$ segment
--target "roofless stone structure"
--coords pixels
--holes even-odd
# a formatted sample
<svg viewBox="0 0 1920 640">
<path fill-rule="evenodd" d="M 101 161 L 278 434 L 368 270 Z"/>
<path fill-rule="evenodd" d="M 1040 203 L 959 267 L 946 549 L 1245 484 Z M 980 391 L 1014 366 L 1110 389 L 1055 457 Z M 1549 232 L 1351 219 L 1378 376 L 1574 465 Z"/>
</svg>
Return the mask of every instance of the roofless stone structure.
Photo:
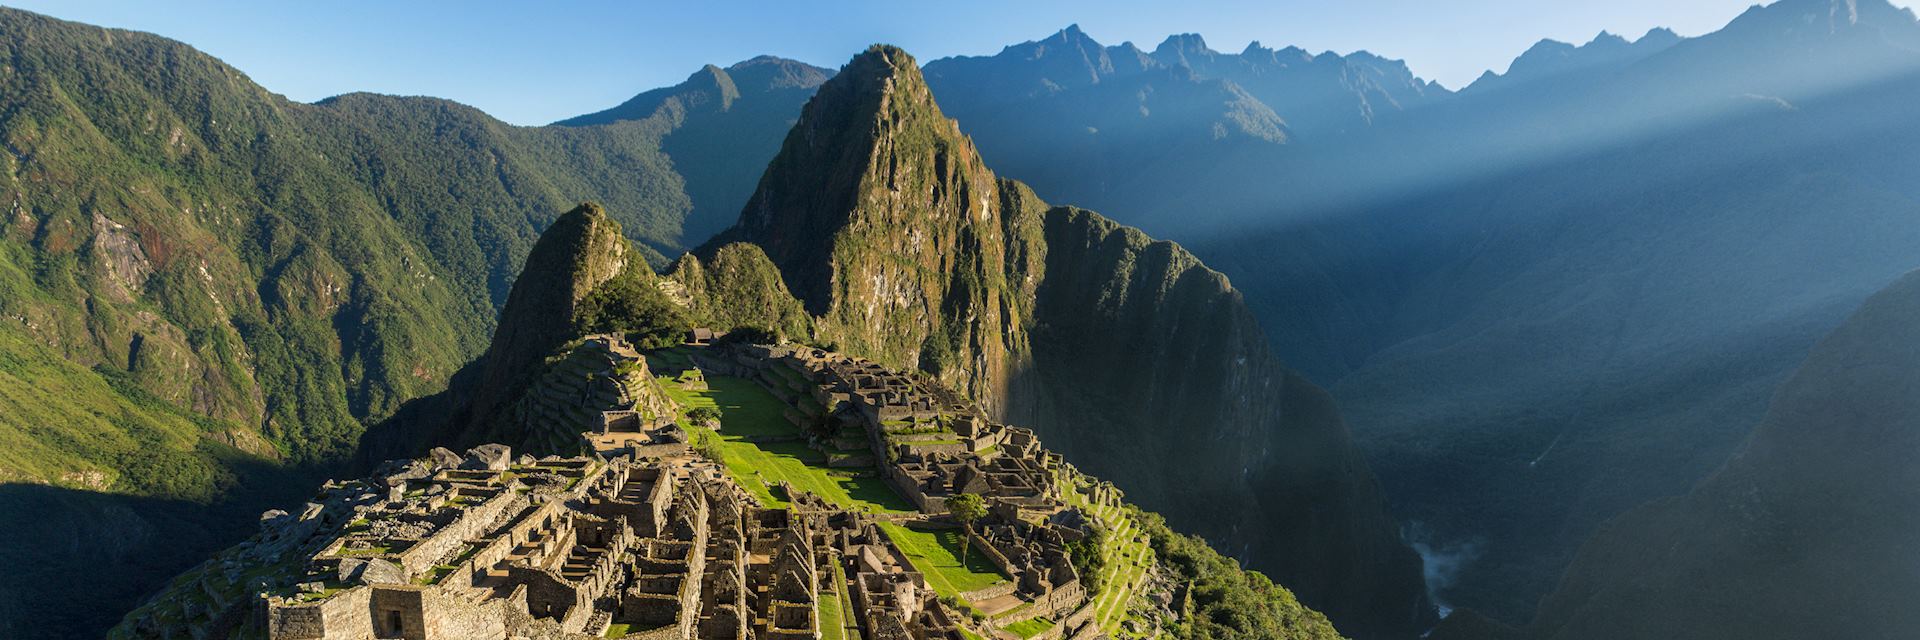
<svg viewBox="0 0 1920 640">
<path fill-rule="evenodd" d="M 1060 620 L 1043 638 L 1100 638 L 1090 596 L 1072 560 L 1072 544 L 1089 536 L 1090 517 L 1064 499 L 1063 486 L 1079 486 L 1077 473 L 1026 429 L 986 421 L 981 412 L 931 383 L 858 358 L 807 347 L 694 342 L 679 349 L 679 384 L 704 385 L 706 374 L 750 378 L 787 404 L 784 417 L 836 466 L 871 469 L 921 514 L 869 514 L 780 483 L 786 506 L 763 505 L 726 466 L 704 457 L 690 443 L 684 408 L 663 403 L 664 394 L 630 391 L 632 372 L 651 377 L 648 361 L 615 337 L 590 337 L 560 364 L 579 368 L 579 380 L 618 379 L 619 385 L 580 388 L 578 409 L 564 404 L 569 394 L 552 391 L 539 399 L 552 424 L 585 421 L 588 409 L 599 413 L 579 436 L 580 456 L 532 458 L 494 443 L 461 454 L 438 448 L 422 459 L 387 462 L 366 479 L 328 482 L 300 516 L 271 511 L 263 520 L 263 536 L 306 540 L 298 567 L 263 585 L 257 613 L 272 640 L 587 638 L 809 640 L 857 631 L 867 639 L 955 640 L 1002 636 L 1000 620 L 958 603 Z M 991 563 L 1006 579 L 974 592 L 941 594 L 889 530 L 895 526 L 959 530 L 945 515 L 946 501 L 964 492 L 984 497 L 990 516 L 966 529 L 971 552 Z"/>
</svg>

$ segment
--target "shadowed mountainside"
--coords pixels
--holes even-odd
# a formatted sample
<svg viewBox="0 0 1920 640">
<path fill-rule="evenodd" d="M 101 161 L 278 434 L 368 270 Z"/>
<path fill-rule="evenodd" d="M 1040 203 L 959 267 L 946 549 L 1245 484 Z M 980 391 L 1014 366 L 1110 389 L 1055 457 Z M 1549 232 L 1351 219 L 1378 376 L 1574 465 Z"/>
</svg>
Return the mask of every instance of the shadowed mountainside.
<svg viewBox="0 0 1920 640">
<path fill-rule="evenodd" d="M 1920 614 L 1909 603 L 1920 590 L 1920 554 L 1909 541 L 1920 526 L 1920 422 L 1920 274 L 1910 274 L 1874 296 L 1819 344 L 1775 396 L 1773 404 L 1737 455 L 1687 495 L 1653 502 L 1609 522 L 1580 552 L 1556 591 L 1544 600 L 1529 635 L 1559 640 L 1663 636 L 1698 638 L 1901 638 L 1920 627 Z"/>
<path fill-rule="evenodd" d="M 1232 278 L 1284 360 L 1335 392 L 1359 443 L 1422 548 L 1456 569 L 1433 575 L 1440 600 L 1511 621 L 1525 620 L 1583 541 L 1606 519 L 1649 499 L 1684 492 L 1726 458 L 1807 349 L 1865 297 L 1908 268 L 1920 240 L 1917 146 L 1909 118 L 1920 67 L 1920 32 L 1911 13 L 1881 0 L 1786 0 L 1746 11 L 1718 33 L 1683 39 L 1658 29 L 1633 42 L 1605 34 L 1582 46 L 1544 41 L 1499 73 L 1453 95 L 1383 91 L 1402 106 L 1336 135 L 1312 132 L 1309 119 L 1228 72 L 1205 72 L 1209 59 L 1251 69 L 1248 55 L 1208 54 L 1189 39 L 1173 38 L 1147 59 L 1185 61 L 1199 79 L 1232 81 L 1286 122 L 1285 144 L 1239 135 L 1195 136 L 1230 100 L 1192 116 L 1143 104 L 1133 92 L 1101 97 L 1102 86 L 1144 73 L 1132 46 L 1100 47 L 1074 29 L 988 57 L 935 61 L 926 68 L 935 92 L 1000 173 L 1032 183 L 1044 198 L 1093 205 L 1115 219 L 1182 242 Z M 1170 136 L 1181 144 L 1113 145 L 1076 157 L 1114 127 L 1087 121 L 1099 114 L 1129 114 L 1130 136 Z M 1097 103 L 1052 114 L 1044 104 Z M 999 95 L 980 90 L 995 81 L 1010 87 Z"/>
</svg>

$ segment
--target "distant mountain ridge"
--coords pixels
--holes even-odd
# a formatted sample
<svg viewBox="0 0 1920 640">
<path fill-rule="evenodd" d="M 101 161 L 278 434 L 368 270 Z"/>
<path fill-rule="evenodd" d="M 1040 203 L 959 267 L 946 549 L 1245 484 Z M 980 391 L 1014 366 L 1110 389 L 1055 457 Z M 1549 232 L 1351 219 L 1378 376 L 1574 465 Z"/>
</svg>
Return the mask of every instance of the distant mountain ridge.
<svg viewBox="0 0 1920 640">
<path fill-rule="evenodd" d="M 679 241 L 685 246 L 695 246 L 731 224 L 800 108 L 832 71 L 784 58 L 760 56 L 724 68 L 708 65 L 680 85 L 647 91 L 611 109 L 555 122 L 556 127 L 586 127 L 627 122 L 652 122 L 670 128 L 661 138 L 661 150 L 672 160 L 692 204 L 681 220 Z"/>
<path fill-rule="evenodd" d="M 1513 61 L 1504 75 L 1488 71 L 1462 90 L 1463 94 L 1497 91 L 1520 84 L 1585 72 L 1618 68 L 1660 52 L 1680 43 L 1684 39 L 1667 28 L 1654 28 L 1637 40 L 1632 41 L 1604 31 L 1586 44 L 1577 46 L 1553 40 L 1542 40 Z"/>
<path fill-rule="evenodd" d="M 1915 142 L 1900 105 L 1911 104 L 1918 28 L 1911 12 L 1881 0 L 1785 0 L 1747 10 L 1716 32 L 1686 39 L 1659 29 L 1631 42 L 1608 34 L 1581 46 L 1545 42 L 1519 56 L 1507 72 L 1329 138 L 1240 79 L 1232 82 L 1284 121 L 1285 138 L 1191 135 L 1200 124 L 1223 121 L 1229 98 L 1160 124 L 1171 111 L 1142 106 L 1137 86 L 1100 94 L 1133 61 L 1188 63 L 1197 71 L 1218 60 L 1196 38 L 1176 37 L 1149 53 L 1126 45 L 1093 49 L 1071 30 L 991 56 L 928 63 L 929 83 L 999 173 L 1031 183 L 1044 199 L 1084 204 L 1160 237 L 1177 239 L 1231 277 L 1289 364 L 1333 388 L 1401 514 L 1415 519 L 1434 553 L 1480 555 L 1456 575 L 1435 577 L 1445 599 L 1512 621 L 1525 619 L 1578 547 L 1607 517 L 1648 499 L 1684 491 L 1726 457 L 1801 356 L 1860 300 L 1909 267 L 1915 242 Z M 1155 145 L 1101 144 L 1112 128 L 1090 127 L 1088 113 L 1119 114 Z M 977 76 L 1040 89 L 992 94 Z M 1157 82 L 1158 92 L 1199 95 L 1193 87 Z"/>
<path fill-rule="evenodd" d="M 1681 41 L 1649 55 L 1460 97 L 1358 141 L 1350 154 L 1320 154 L 1291 187 L 1333 183 L 1363 159 L 1400 158 L 1404 167 L 1375 162 L 1328 202 L 1377 192 L 1394 195 L 1316 212 L 1309 222 L 1275 221 L 1269 231 L 1188 243 L 1235 278 L 1265 322 L 1302 329 L 1279 332 L 1282 353 L 1328 380 L 1402 517 L 1418 522 L 1435 552 L 1474 555 L 1439 596 L 1508 621 L 1525 620 L 1580 545 L 1611 516 L 1651 499 L 1684 492 L 1725 460 L 1808 349 L 1863 299 L 1909 268 L 1920 241 L 1920 157 L 1907 113 L 1920 92 L 1920 56 L 1910 44 L 1920 24 L 1886 2 L 1794 2 L 1751 9 L 1722 31 Z M 1255 167 L 1263 161 L 1243 156 L 1222 164 Z M 1253 181 L 1251 171 L 1218 178 Z"/>
</svg>

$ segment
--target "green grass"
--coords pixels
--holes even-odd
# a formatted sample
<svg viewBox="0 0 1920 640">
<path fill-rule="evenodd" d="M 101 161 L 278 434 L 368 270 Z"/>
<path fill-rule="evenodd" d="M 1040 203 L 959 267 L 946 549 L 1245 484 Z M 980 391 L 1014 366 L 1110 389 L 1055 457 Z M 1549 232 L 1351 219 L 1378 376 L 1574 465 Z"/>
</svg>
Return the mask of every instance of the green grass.
<svg viewBox="0 0 1920 640">
<path fill-rule="evenodd" d="M 822 640 L 845 640 L 845 625 L 844 612 L 839 595 L 835 592 L 822 591 L 816 605 L 818 622 Z"/>
<path fill-rule="evenodd" d="M 324 600 L 349 587 L 346 583 L 331 579 L 324 580 L 324 585 L 321 591 L 300 594 L 296 599 L 302 602 L 314 602 Z"/>
<path fill-rule="evenodd" d="M 378 545 L 372 547 L 360 549 L 341 548 L 336 555 L 340 557 L 365 557 L 386 555 L 392 551 L 391 547 L 386 545 Z"/>
<path fill-rule="evenodd" d="M 669 387 L 665 390 L 669 396 L 685 408 L 708 407 L 717 409 L 722 413 L 720 433 L 729 438 L 755 436 L 784 436 L 798 433 L 797 429 L 783 417 L 786 405 L 753 381 L 741 378 L 715 375 L 708 378 L 708 391 L 692 391 Z"/>
<path fill-rule="evenodd" d="M 1002 627 L 1007 631 L 1015 634 L 1024 639 L 1034 637 L 1051 629 L 1055 626 L 1054 622 L 1045 618 L 1033 618 Z"/>
<path fill-rule="evenodd" d="M 668 387 L 667 394 L 684 408 L 711 407 L 721 411 L 719 435 L 725 466 L 731 476 L 765 505 L 776 508 L 787 505 L 784 496 L 775 496 L 770 486 L 783 481 L 844 508 L 882 513 L 914 513 L 915 508 L 878 477 L 854 478 L 848 471 L 826 467 L 826 456 L 799 442 L 755 443 L 744 441 L 749 437 L 798 435 L 800 431 L 783 417 L 786 405 L 756 383 L 742 378 L 709 375 L 707 390 L 697 392 Z M 691 433 L 707 431 L 697 427 L 688 427 Z"/>
<path fill-rule="evenodd" d="M 964 566 L 961 561 L 961 538 L 963 534 L 960 530 L 920 531 L 891 523 L 880 523 L 881 527 L 939 594 L 955 596 L 1003 582 L 1007 580 L 977 548 L 969 551 Z"/>
<path fill-rule="evenodd" d="M 1092 505 L 1077 489 L 1078 483 L 1060 474 L 1057 478 L 1070 487 L 1064 493 L 1068 504 L 1079 508 L 1109 528 L 1100 552 L 1107 560 L 1099 575 L 1101 590 L 1091 595 L 1094 599 L 1094 622 L 1108 634 L 1116 634 L 1132 613 L 1128 605 L 1140 583 L 1156 561 L 1149 543 L 1133 539 L 1142 532 L 1138 524 L 1125 508 Z"/>
<path fill-rule="evenodd" d="M 831 564 L 833 576 L 833 596 L 838 605 L 836 614 L 839 628 L 836 630 L 826 624 L 826 614 L 821 615 L 823 637 L 829 640 L 836 638 L 843 640 L 862 640 L 862 635 L 856 623 L 852 600 L 848 596 L 846 590 L 847 580 L 842 566 L 836 562 Z"/>
<path fill-rule="evenodd" d="M 625 638 L 631 630 L 631 625 L 626 623 L 612 623 L 609 627 L 604 635 L 605 638 Z"/>
<path fill-rule="evenodd" d="M 693 365 L 684 348 L 676 347 L 647 353 L 645 357 L 649 360 L 650 365 L 657 363 L 670 365 L 662 368 L 690 369 Z"/>
<path fill-rule="evenodd" d="M 431 567 L 428 572 L 415 579 L 415 583 L 421 585 L 432 585 L 437 584 L 447 576 L 457 570 L 457 566 L 450 564 L 442 564 Z"/>
</svg>

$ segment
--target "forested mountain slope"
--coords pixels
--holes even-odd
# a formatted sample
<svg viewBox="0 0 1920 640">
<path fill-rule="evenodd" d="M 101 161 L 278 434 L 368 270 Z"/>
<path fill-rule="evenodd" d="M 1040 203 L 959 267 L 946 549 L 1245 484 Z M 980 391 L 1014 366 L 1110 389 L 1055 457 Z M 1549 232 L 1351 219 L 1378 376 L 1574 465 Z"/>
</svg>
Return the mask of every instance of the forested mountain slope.
<svg viewBox="0 0 1920 640">
<path fill-rule="evenodd" d="M 382 419 L 410 398 L 442 389 L 455 369 L 480 351 L 535 234 L 569 205 L 591 197 L 616 206 L 639 254 L 656 261 L 684 241 L 682 222 L 705 197 L 677 173 L 662 141 L 686 121 L 679 111 L 592 126 L 523 128 L 445 100 L 353 94 L 304 105 L 267 92 L 236 70 L 188 46 L 153 35 L 81 25 L 0 8 L 0 139 L 7 147 L 0 187 L 0 374 L 19 382 L 0 395 L 0 425 L 9 454 L 0 458 L 0 480 L 70 488 L 16 504 L 62 525 L 25 545 L 119 535 L 125 554 L 49 555 L 51 576 L 84 576 L 131 555 L 144 559 L 119 573 L 127 589 L 85 607 L 70 593 L 82 580 L 32 581 L 52 616 L 73 616 L 73 627 L 33 627 L 11 614 L 0 619 L 0 636 L 102 629 L 158 579 L 205 555 L 196 544 L 222 544 L 245 531 L 252 515 L 287 498 L 233 490 L 243 482 L 295 487 L 308 482 L 263 477 L 336 464 L 353 452 L 364 424 Z M 687 155 L 712 154 L 699 139 L 676 143 Z M 112 521 L 86 515 L 103 508 L 128 514 Z M 756 94 L 735 102 L 741 109 L 760 104 Z"/>
</svg>

